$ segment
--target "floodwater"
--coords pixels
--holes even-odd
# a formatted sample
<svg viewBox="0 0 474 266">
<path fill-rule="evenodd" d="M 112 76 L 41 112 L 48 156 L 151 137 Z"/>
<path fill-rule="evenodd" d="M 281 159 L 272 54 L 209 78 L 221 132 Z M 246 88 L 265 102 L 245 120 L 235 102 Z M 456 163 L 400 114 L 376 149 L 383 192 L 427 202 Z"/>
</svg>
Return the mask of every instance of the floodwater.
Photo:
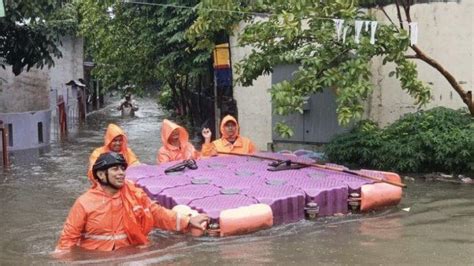
<svg viewBox="0 0 474 266">
<path fill-rule="evenodd" d="M 71 135 L 70 140 L 53 144 L 47 151 L 31 151 L 15 155 L 11 169 L 0 174 L 0 265 L 69 263 L 73 264 L 113 264 L 128 265 L 169 264 L 200 265 L 207 264 L 284 265 L 347 264 L 372 265 L 474 265 L 474 190 L 472 185 L 453 184 L 449 183 L 409 182 L 400 205 L 378 212 L 337 217 L 323 218 L 315 222 L 303 221 L 293 224 L 278 226 L 249 235 L 223 238 L 212 238 L 208 237 L 194 238 L 184 235 L 155 231 L 151 235 L 154 244 L 146 249 L 128 248 L 111 252 L 93 252 L 77 249 L 66 256 L 57 259 L 50 255 L 54 248 L 65 219 L 75 199 L 88 188 L 86 170 L 88 157 L 94 148 L 102 145 L 104 130 L 109 122 L 118 123 L 129 135 L 129 144 L 142 162 L 150 164 L 155 163 L 156 152 L 161 144 L 159 133 L 164 114 L 152 99 L 139 99 L 140 109 L 135 118 L 121 118 L 116 109 L 118 102 L 88 117 L 88 123 Z"/>
</svg>

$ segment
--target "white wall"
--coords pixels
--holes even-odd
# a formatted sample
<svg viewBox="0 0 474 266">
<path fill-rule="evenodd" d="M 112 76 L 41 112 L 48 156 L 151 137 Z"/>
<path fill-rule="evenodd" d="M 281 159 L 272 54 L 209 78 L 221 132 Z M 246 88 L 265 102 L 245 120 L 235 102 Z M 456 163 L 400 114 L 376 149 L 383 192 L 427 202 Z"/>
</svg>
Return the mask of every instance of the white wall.
<svg viewBox="0 0 474 266">
<path fill-rule="evenodd" d="M 257 145 L 259 150 L 267 150 L 267 143 L 272 142 L 272 121 L 271 96 L 268 91 L 271 86 L 271 76 L 269 75 L 260 76 L 257 80 L 254 81 L 252 86 L 244 87 L 239 84 L 235 84 L 235 80 L 238 76 L 235 72 L 235 63 L 240 61 L 251 52 L 251 47 L 238 47 L 237 40 L 238 36 L 234 36 L 230 38 L 231 58 L 233 66 L 234 86 L 234 98 L 236 99 L 237 103 L 239 122 L 241 129 L 241 134 L 249 138 Z M 241 24 L 239 27 L 241 30 L 244 24 Z M 240 30 L 236 30 L 238 33 Z"/>
<path fill-rule="evenodd" d="M 84 76 L 83 67 L 83 42 L 82 38 L 62 37 L 62 47 L 60 47 L 63 57 L 59 59 L 55 59 L 55 66 L 49 70 L 49 75 L 50 83 L 53 88 L 65 87 L 65 83 L 71 80 L 85 77 Z"/>
<path fill-rule="evenodd" d="M 473 89 L 474 69 L 474 37 L 473 33 L 474 17 L 474 1 L 464 0 L 460 4 L 454 3 L 443 3 L 417 4 L 412 7 L 412 21 L 418 22 L 419 33 L 417 46 L 429 56 L 435 59 L 451 73 L 462 85 L 466 91 Z M 394 121 L 407 112 L 413 112 L 417 110 L 413 99 L 408 94 L 401 90 L 399 81 L 392 77 L 388 77 L 388 73 L 394 69 L 393 65 L 382 66 L 380 58 L 373 60 L 373 82 L 376 87 L 373 95 L 369 102 L 368 116 L 383 126 Z M 465 106 L 460 97 L 438 71 L 422 61 L 416 60 L 418 68 L 419 78 L 432 87 L 433 100 L 423 109 L 427 109 L 439 106 L 443 106 L 457 109 Z M 396 20 L 396 11 L 393 5 L 386 8 L 392 19 Z M 378 13 L 378 20 L 387 21 L 383 15 Z M 407 54 L 414 54 L 410 49 Z"/>
</svg>

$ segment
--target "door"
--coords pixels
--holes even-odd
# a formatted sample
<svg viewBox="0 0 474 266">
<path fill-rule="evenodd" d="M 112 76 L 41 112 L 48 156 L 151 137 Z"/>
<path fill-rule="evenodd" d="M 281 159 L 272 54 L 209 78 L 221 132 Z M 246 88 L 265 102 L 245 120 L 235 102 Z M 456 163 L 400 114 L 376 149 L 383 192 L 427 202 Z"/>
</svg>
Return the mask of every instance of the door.
<svg viewBox="0 0 474 266">
<path fill-rule="evenodd" d="M 295 142 L 302 143 L 312 143 L 316 144 L 329 142 L 335 135 L 346 132 L 351 128 L 349 127 L 342 127 L 337 123 L 336 104 L 336 97 L 334 91 L 330 89 L 325 89 L 320 93 L 316 93 L 309 96 L 305 105 L 303 114 L 293 114 L 286 116 L 281 116 L 273 114 L 272 119 L 272 126 L 275 127 L 276 123 L 285 121 L 293 129 L 295 134 L 290 138 L 281 138 L 277 132 L 272 132 L 273 141 Z M 274 68 L 272 76 L 272 85 L 285 80 L 291 80 L 294 72 L 298 69 L 298 65 L 282 65 Z"/>
</svg>

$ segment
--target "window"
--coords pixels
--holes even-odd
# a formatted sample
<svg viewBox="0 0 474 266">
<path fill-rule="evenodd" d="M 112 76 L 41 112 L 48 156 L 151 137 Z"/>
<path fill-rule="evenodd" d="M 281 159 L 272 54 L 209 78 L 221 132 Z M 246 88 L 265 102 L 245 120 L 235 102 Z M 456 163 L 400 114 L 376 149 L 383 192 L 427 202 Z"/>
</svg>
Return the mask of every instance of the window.
<svg viewBox="0 0 474 266">
<path fill-rule="evenodd" d="M 8 138 L 9 146 L 13 146 L 13 126 L 10 122 L 8 125 Z"/>
<path fill-rule="evenodd" d="M 43 126 L 42 122 L 38 122 L 37 124 L 38 138 L 38 143 L 41 143 L 45 142 L 43 140 Z"/>
</svg>

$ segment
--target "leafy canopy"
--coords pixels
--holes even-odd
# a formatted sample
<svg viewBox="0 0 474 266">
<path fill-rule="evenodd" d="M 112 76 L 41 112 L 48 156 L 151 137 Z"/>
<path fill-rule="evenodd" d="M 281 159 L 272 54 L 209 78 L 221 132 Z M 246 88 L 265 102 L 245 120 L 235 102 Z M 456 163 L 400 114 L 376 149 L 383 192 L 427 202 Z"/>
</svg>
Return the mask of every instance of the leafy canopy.
<svg viewBox="0 0 474 266">
<path fill-rule="evenodd" d="M 45 65 L 49 67 L 54 65 L 53 57 L 61 57 L 62 55 L 58 47 L 60 45 L 60 36 L 67 34 L 75 34 L 78 21 L 77 13 L 73 2 L 64 3 L 60 0 L 38 0 L 34 1 L 28 0 L 4 0 L 6 17 L 0 18 L 0 65 L 3 69 L 7 65 L 11 65 L 14 74 L 18 75 L 26 68 L 27 72 L 32 67 L 36 67 L 43 68 Z"/>
<path fill-rule="evenodd" d="M 189 8 L 178 8 L 161 5 L 170 3 L 172 4 L 193 7 L 196 1 L 163 1 L 158 5 L 141 5 L 115 0 L 100 1 L 90 0 L 82 0 L 80 11 L 83 16 L 81 23 L 81 32 L 87 40 L 87 53 L 94 59 L 95 65 L 93 72 L 104 82 L 107 87 L 112 86 L 132 84 L 144 86 L 158 80 L 166 82 L 174 82 L 184 75 L 196 75 L 205 70 L 205 63 L 210 59 L 210 54 L 197 50 L 193 50 L 185 38 L 185 30 L 193 23 L 195 16 L 193 9 Z"/>
</svg>

